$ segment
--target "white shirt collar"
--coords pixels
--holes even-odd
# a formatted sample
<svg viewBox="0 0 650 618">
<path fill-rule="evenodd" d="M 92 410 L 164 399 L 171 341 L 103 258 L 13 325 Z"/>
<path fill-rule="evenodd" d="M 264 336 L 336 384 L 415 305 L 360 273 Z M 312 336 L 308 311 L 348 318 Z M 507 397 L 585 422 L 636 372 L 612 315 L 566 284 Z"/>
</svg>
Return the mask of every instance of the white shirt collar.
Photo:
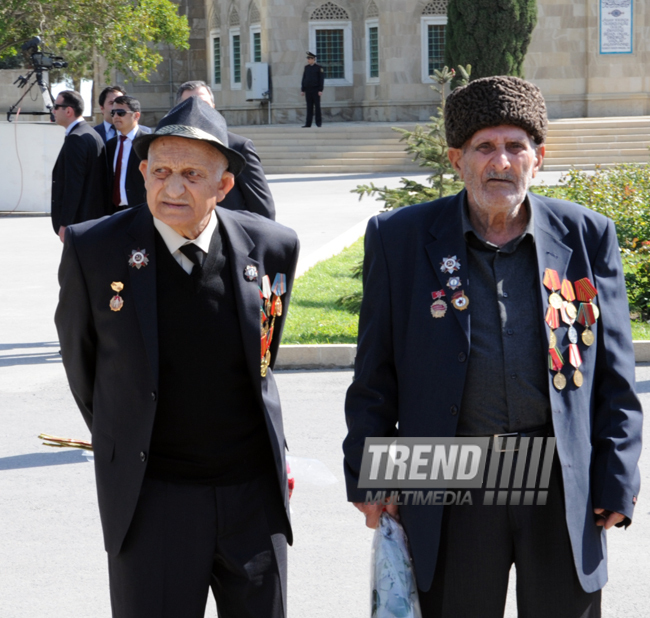
<svg viewBox="0 0 650 618">
<path fill-rule="evenodd" d="M 139 127 L 139 125 L 137 125 L 125 136 L 129 139 L 127 140 L 133 141 L 138 131 Z M 117 135 L 123 135 L 119 132 L 117 132 Z"/>
<path fill-rule="evenodd" d="M 209 250 L 210 244 L 213 234 L 217 228 L 217 218 L 213 211 L 206 227 L 196 239 L 191 240 L 182 236 L 168 225 L 159 219 L 154 217 L 154 224 L 161 236 L 171 254 L 175 254 L 184 244 L 194 243 L 207 254 Z"/>
<path fill-rule="evenodd" d="M 69 124 L 65 131 L 65 135 L 67 136 L 78 123 L 84 122 L 83 118 L 80 118 Z"/>
</svg>

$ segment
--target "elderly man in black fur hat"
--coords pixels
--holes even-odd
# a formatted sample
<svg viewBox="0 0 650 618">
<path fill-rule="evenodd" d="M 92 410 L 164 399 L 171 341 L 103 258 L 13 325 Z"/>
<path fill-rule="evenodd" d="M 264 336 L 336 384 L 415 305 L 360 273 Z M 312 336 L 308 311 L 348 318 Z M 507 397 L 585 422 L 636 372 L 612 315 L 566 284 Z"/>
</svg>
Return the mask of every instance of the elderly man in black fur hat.
<svg viewBox="0 0 650 618">
<path fill-rule="evenodd" d="M 606 529 L 630 525 L 638 491 L 642 412 L 634 387 L 634 357 L 624 279 L 614 225 L 610 220 L 581 206 L 527 192 L 542 163 L 547 125 L 545 102 L 537 86 L 513 76 L 480 78 L 450 93 L 444 112 L 450 161 L 465 183 L 465 189 L 455 196 L 382 214 L 370 221 L 365 238 L 364 288 L 354 380 L 346 397 L 346 415 L 349 432 L 344 444 L 348 498 L 365 514 L 367 526 L 376 527 L 382 509 L 399 516 L 408 534 L 424 617 L 494 618 L 503 616 L 510 567 L 516 564 L 518 615 L 537 618 L 583 618 L 600 616 L 601 590 L 607 581 Z M 372 504 L 363 485 L 361 464 L 366 437 L 484 438 L 495 476 L 454 504 L 416 499 L 409 491 L 389 505 Z M 534 444 L 545 447 L 546 478 L 536 476 Z"/>
<path fill-rule="evenodd" d="M 221 618 L 286 617 L 286 546 L 291 540 L 284 436 L 280 406 L 273 371 L 298 254 L 298 241 L 295 232 L 259 215 L 216 207 L 246 163 L 229 145 L 224 117 L 198 97 L 191 97 L 173 108 L 152 134 L 137 137 L 134 143 L 146 184 L 147 203 L 107 218 L 67 227 L 60 272 L 60 300 L 56 315 L 62 355 L 71 390 L 92 435 L 100 513 L 108 556 L 112 614 L 119 618 L 203 618 L 210 586 Z"/>
</svg>

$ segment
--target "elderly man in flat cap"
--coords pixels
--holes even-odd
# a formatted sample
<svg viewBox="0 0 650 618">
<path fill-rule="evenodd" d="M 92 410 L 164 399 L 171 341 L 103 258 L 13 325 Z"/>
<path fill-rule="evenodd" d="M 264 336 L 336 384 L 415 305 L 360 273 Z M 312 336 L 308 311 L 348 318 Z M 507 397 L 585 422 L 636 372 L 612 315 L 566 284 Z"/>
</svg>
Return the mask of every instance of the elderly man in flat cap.
<svg viewBox="0 0 650 618">
<path fill-rule="evenodd" d="M 444 111 L 450 161 L 465 183 L 465 189 L 454 196 L 382 214 L 369 222 L 365 239 L 364 288 L 354 380 L 346 396 L 346 415 L 349 432 L 344 444 L 348 498 L 365 514 L 367 526 L 375 527 L 383 507 L 400 518 L 409 538 L 423 617 L 494 618 L 503 616 L 510 567 L 516 564 L 518 615 L 539 618 L 579 618 L 600 616 L 601 589 L 607 581 L 606 529 L 630 524 L 639 486 L 638 458 L 641 446 L 641 407 L 634 390 L 634 360 L 623 272 L 613 222 L 579 205 L 526 192 L 542 163 L 547 125 L 545 102 L 537 86 L 515 77 L 491 77 L 476 80 L 451 92 Z M 485 437 L 503 483 L 506 465 L 514 471 L 525 447 L 541 436 L 549 449 L 557 443 L 545 494 L 529 502 L 507 484 L 498 498 L 485 487 L 471 490 L 468 500 L 447 505 L 409 502 L 405 493 L 386 507 L 367 501 L 367 491 L 358 486 L 365 439 L 391 437 Z"/>
<path fill-rule="evenodd" d="M 100 515 L 108 558 L 112 613 L 117 618 L 203 618 L 210 586 L 221 618 L 286 617 L 286 545 L 291 541 L 284 437 L 280 405 L 272 369 L 280 340 L 298 253 L 298 241 L 293 231 L 257 214 L 215 208 L 245 164 L 240 154 L 228 147 L 226 122 L 216 110 L 194 96 L 172 109 L 153 133 L 134 140 L 147 190 L 147 204 L 67 229 L 59 277 L 61 288 L 56 318 L 64 364 L 72 393 L 92 434 Z"/>
</svg>

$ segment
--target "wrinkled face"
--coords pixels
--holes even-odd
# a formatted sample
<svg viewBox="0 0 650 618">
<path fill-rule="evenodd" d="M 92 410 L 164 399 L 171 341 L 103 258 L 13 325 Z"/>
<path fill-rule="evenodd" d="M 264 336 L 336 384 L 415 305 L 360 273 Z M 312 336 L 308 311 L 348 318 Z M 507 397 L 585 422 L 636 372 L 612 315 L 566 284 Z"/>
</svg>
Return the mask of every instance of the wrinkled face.
<svg viewBox="0 0 650 618">
<path fill-rule="evenodd" d="M 211 96 L 209 92 L 205 87 L 201 86 L 202 87 L 192 90 L 186 90 L 182 93 L 181 97 L 181 101 L 185 100 L 192 96 L 196 96 L 204 101 L 214 108 L 215 106 Z"/>
<path fill-rule="evenodd" d="M 134 112 L 130 110 L 126 104 L 114 104 L 112 108 L 112 113 L 120 110 L 124 110 L 124 115 L 120 116 L 118 113 L 114 113 L 113 118 L 113 123 L 117 131 L 125 136 L 134 129 L 140 117 L 140 112 Z"/>
<path fill-rule="evenodd" d="M 103 115 L 105 121 L 113 125 L 113 120 L 110 113 L 113 107 L 113 103 L 116 98 L 123 95 L 125 93 L 115 92 L 108 92 L 103 105 L 99 107 Z"/>
<path fill-rule="evenodd" d="M 523 202 L 532 180 L 541 166 L 544 154 L 544 145 L 537 146 L 527 133 L 519 127 L 505 125 L 479 130 L 465 143 L 461 149 L 449 148 L 449 159 L 466 185 L 470 207 L 477 207 L 481 210 L 511 210 Z"/>
<path fill-rule="evenodd" d="M 155 139 L 150 145 L 147 160 L 141 161 L 140 169 L 144 177 L 147 194 L 147 202 L 153 216 L 167 224 L 184 237 L 192 239 L 197 237 L 205 228 L 217 203 L 221 201 L 234 184 L 234 175 L 226 171 L 228 159 L 206 142 L 182 137 L 167 136 Z"/>
</svg>

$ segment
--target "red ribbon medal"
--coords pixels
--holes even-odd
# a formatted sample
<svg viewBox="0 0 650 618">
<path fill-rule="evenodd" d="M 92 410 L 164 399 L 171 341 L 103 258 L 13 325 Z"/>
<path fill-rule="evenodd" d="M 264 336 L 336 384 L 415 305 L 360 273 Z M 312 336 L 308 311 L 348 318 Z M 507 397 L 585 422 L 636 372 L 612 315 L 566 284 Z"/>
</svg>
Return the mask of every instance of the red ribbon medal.
<svg viewBox="0 0 650 618">
<path fill-rule="evenodd" d="M 545 320 L 546 322 L 552 330 L 559 328 L 560 322 L 559 313 L 557 309 L 549 305 L 546 315 Z"/>
<path fill-rule="evenodd" d="M 584 278 L 576 281 L 575 286 L 576 294 L 579 301 L 585 302 L 589 302 L 598 294 L 596 289 L 588 278 Z"/>
<path fill-rule="evenodd" d="M 431 315 L 435 318 L 440 318 L 445 316 L 448 307 L 447 304 L 443 298 L 446 295 L 443 289 L 436 292 L 432 292 L 432 297 L 434 301 L 430 308 Z"/>
<path fill-rule="evenodd" d="M 544 274 L 543 279 L 543 283 L 550 291 L 555 291 L 560 289 L 560 282 L 558 272 L 552 269 L 546 268 Z"/>
<path fill-rule="evenodd" d="M 570 302 L 576 299 L 574 288 L 570 280 L 564 279 L 561 285 L 561 293 L 565 300 Z"/>
</svg>

